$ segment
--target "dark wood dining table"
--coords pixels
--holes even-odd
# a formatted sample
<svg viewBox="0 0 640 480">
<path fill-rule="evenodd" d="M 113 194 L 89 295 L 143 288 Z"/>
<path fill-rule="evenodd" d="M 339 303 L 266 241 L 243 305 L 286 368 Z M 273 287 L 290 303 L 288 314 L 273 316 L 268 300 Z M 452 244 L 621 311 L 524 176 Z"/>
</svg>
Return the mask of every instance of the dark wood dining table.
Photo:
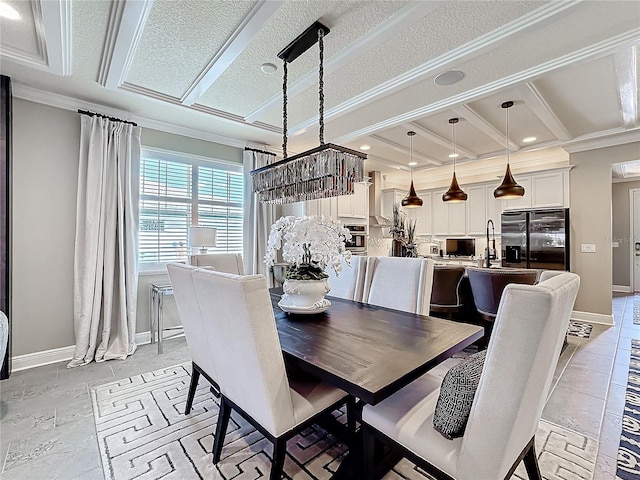
<svg viewBox="0 0 640 480">
<path fill-rule="evenodd" d="M 415 314 L 328 296 L 332 304 L 326 312 L 313 315 L 294 315 L 283 312 L 277 305 L 282 293 L 282 289 L 271 289 L 271 296 L 281 348 L 287 360 L 295 362 L 311 374 L 324 381 L 342 389 L 366 403 L 373 405 L 385 399 L 443 361 L 472 344 L 483 336 L 483 328 L 475 325 Z"/>
</svg>

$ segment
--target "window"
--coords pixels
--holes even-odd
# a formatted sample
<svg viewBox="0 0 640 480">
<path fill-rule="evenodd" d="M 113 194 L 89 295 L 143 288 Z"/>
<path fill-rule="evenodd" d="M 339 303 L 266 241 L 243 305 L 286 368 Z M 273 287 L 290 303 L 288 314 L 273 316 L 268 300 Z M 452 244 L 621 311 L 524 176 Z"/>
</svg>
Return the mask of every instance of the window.
<svg viewBox="0 0 640 480">
<path fill-rule="evenodd" d="M 140 270 L 152 270 L 168 262 L 186 261 L 190 250 L 187 242 L 188 226 L 195 225 L 217 228 L 217 246 L 209 249 L 210 253 L 222 252 L 242 253 L 243 210 L 242 206 L 243 188 L 243 177 L 241 165 L 148 149 L 142 149 L 140 166 L 139 255 Z"/>
</svg>

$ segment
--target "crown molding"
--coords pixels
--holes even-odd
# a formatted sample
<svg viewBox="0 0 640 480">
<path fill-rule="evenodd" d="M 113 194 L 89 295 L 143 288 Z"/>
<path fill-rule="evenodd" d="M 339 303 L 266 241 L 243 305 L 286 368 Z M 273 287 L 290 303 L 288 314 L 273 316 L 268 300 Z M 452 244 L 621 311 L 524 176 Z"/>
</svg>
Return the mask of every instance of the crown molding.
<svg viewBox="0 0 640 480">
<path fill-rule="evenodd" d="M 18 83 L 13 83 L 12 88 L 13 96 L 18 98 L 53 107 L 74 111 L 79 109 L 97 111 L 103 114 L 134 122 L 143 127 L 211 142 L 238 148 L 248 146 L 265 149 L 265 145 L 224 136 L 209 132 L 176 125 L 127 112 L 91 102 L 83 101 L 62 95 L 44 91 Z"/>
<path fill-rule="evenodd" d="M 552 17 L 580 3 L 576 0 L 564 2 L 552 2 L 499 28 L 480 36 L 475 39 L 400 75 L 384 82 L 336 106 L 325 111 L 325 121 L 344 115 L 358 108 L 403 89 L 428 77 L 447 70 L 451 67 L 478 56 L 509 40 L 512 36 Z M 317 123 L 317 115 L 294 126 L 290 129 L 291 135 Z M 405 121 L 412 121 L 415 117 L 406 119 Z"/>
<path fill-rule="evenodd" d="M 50 71 L 47 55 L 46 36 L 42 14 L 41 5 L 37 0 L 30 3 L 34 22 L 34 26 L 38 51 L 37 53 L 30 52 L 9 46 L 3 44 L 0 52 L 0 56 L 4 57 L 16 63 L 32 68 L 44 71 Z"/>
<path fill-rule="evenodd" d="M 382 23 L 324 62 L 324 74 L 327 76 L 352 62 L 361 56 L 399 33 L 403 32 L 446 2 L 442 1 L 418 1 L 403 9 L 391 18 Z M 290 100 L 317 83 L 318 79 L 318 69 L 315 68 L 291 84 L 287 89 L 287 96 Z M 272 97 L 246 116 L 245 121 L 251 124 L 271 110 L 282 103 L 282 94 L 280 93 Z"/>
<path fill-rule="evenodd" d="M 639 122 L 638 111 L 638 83 L 637 46 L 634 46 L 622 52 L 615 54 L 613 58 L 614 64 L 614 73 L 616 80 L 619 100 L 623 123 L 626 128 L 632 128 L 638 126 Z"/>
<path fill-rule="evenodd" d="M 135 1 L 121 1 L 113 2 L 111 7 L 107 33 L 98 76 L 98 83 L 109 89 L 115 89 L 124 83 L 130 68 L 154 0 L 137 0 Z"/>
<path fill-rule="evenodd" d="M 636 42 L 640 34 L 640 28 L 635 28 L 621 34 L 533 67 L 442 100 L 387 119 L 333 139 L 334 143 L 347 143 L 372 134 L 381 130 L 394 127 L 449 108 L 453 108 L 459 105 L 496 92 L 523 82 L 528 82 L 535 78 L 562 67 L 576 63 L 601 57 L 613 53 L 622 46 Z M 330 117 L 325 112 L 325 120 Z"/>
<path fill-rule="evenodd" d="M 218 52 L 187 90 L 180 100 L 181 104 L 191 105 L 197 101 L 214 83 L 246 48 L 263 28 L 269 20 L 282 5 L 285 1 L 279 0 L 259 0 Z"/>
</svg>

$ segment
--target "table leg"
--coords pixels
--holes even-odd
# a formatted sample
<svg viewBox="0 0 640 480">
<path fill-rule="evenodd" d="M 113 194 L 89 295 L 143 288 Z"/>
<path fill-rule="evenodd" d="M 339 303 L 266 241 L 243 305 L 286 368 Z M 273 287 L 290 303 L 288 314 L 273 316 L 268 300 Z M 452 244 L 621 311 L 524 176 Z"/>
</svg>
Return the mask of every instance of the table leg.
<svg viewBox="0 0 640 480">
<path fill-rule="evenodd" d="M 158 340 L 158 353 L 161 354 L 163 353 L 163 301 L 164 295 L 162 292 L 158 292 L 158 299 L 159 297 L 158 306 L 157 324 Z"/>
<path fill-rule="evenodd" d="M 149 311 L 150 333 L 150 343 L 155 343 L 155 298 L 156 294 L 155 289 L 151 286 L 150 292 L 150 296 Z"/>
</svg>

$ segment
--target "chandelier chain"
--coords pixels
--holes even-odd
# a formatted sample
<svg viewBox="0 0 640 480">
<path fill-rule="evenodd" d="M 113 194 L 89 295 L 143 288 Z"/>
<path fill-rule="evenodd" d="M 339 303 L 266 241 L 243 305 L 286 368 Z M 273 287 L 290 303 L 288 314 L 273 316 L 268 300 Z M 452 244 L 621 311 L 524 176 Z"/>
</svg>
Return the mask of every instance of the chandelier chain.
<svg viewBox="0 0 640 480">
<path fill-rule="evenodd" d="M 287 60 L 283 58 L 283 142 L 282 146 L 283 154 L 283 159 L 287 159 L 287 94 L 288 72 L 287 64 Z"/>
<path fill-rule="evenodd" d="M 323 66 L 324 60 L 324 44 L 323 42 L 324 32 L 323 28 L 318 30 L 319 54 L 319 141 L 320 145 L 324 145 L 324 81 L 323 83 L 324 70 Z"/>
</svg>

